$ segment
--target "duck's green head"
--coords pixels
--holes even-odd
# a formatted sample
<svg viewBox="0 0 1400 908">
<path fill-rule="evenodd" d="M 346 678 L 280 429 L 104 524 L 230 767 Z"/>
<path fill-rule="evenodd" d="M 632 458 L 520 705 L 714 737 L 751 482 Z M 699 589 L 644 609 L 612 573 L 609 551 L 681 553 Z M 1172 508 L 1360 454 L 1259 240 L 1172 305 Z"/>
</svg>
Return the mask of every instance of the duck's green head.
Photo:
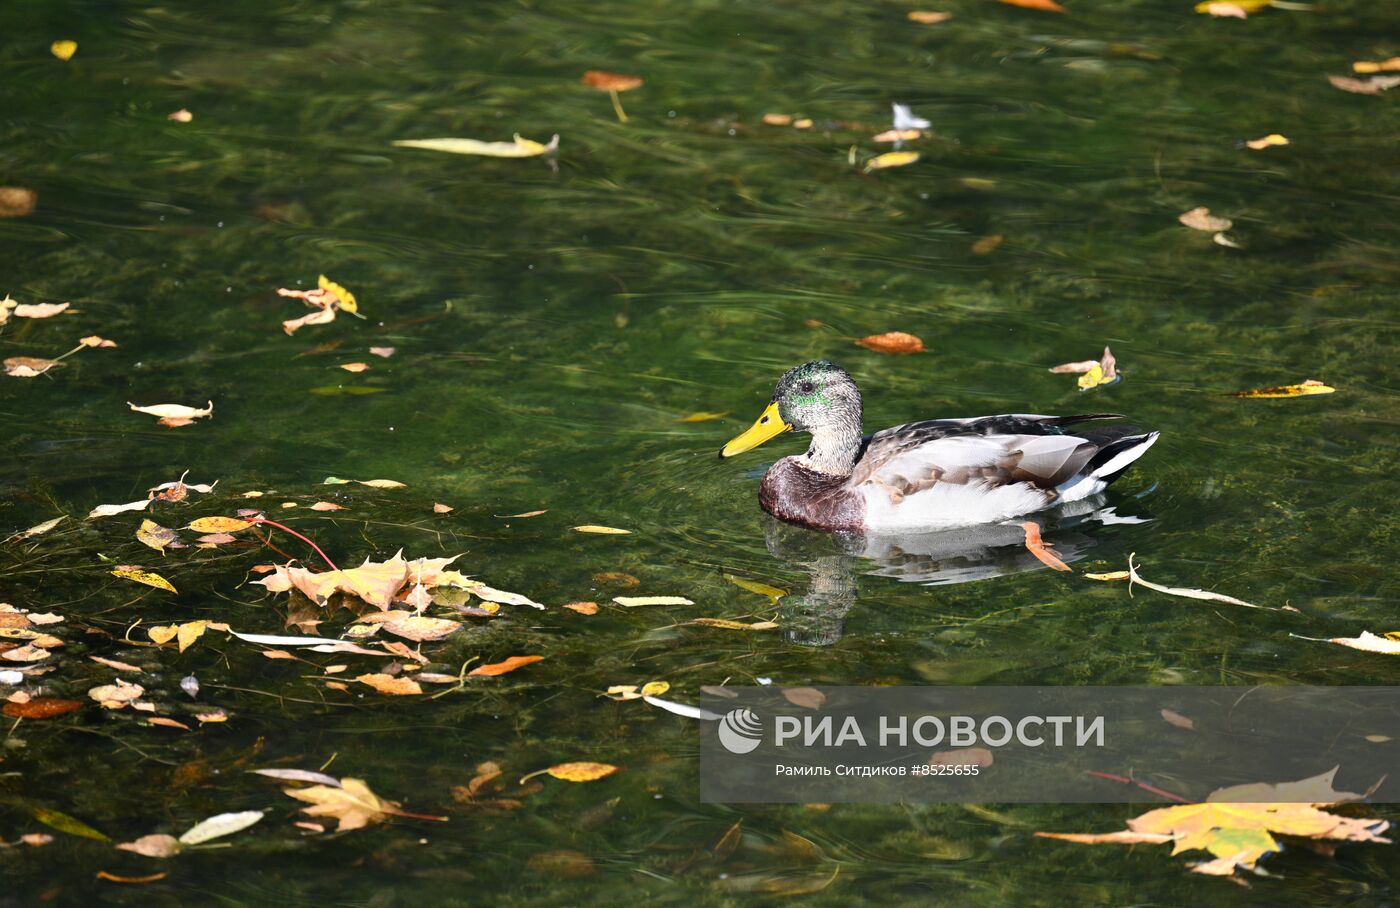
<svg viewBox="0 0 1400 908">
<path fill-rule="evenodd" d="M 828 361 L 812 361 L 790 369 L 777 383 L 771 402 L 752 426 L 723 447 L 719 456 L 728 457 L 750 450 L 787 431 L 819 432 L 824 429 L 854 427 L 858 435 L 862 412 L 861 398 L 855 383 L 844 369 Z"/>
</svg>

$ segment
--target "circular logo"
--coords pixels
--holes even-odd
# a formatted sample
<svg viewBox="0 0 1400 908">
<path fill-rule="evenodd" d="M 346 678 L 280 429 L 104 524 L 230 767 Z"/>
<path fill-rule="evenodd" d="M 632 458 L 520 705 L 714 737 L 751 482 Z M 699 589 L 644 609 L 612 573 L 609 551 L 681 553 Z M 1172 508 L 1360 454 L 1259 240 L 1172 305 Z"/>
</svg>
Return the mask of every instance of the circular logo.
<svg viewBox="0 0 1400 908">
<path fill-rule="evenodd" d="M 718 736 L 723 746 L 733 754 L 747 754 L 756 749 L 762 741 L 762 723 L 758 716 L 749 708 L 736 708 L 728 712 L 719 723 Z"/>
</svg>

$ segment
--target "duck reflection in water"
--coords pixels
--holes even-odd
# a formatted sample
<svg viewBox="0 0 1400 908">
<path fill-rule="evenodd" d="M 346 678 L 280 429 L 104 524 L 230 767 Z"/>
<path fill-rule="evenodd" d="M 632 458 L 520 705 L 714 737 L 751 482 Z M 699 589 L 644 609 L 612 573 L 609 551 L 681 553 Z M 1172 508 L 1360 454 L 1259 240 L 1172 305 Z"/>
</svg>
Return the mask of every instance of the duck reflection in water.
<svg viewBox="0 0 1400 908">
<path fill-rule="evenodd" d="M 780 621 L 785 639 L 798 645 L 827 646 L 840 641 L 848 614 L 858 601 L 858 578 L 863 575 L 926 585 L 951 585 L 989 579 L 1034 570 L 1050 570 L 1025 547 L 1024 520 L 1033 520 L 1041 527 L 1042 537 L 1067 564 L 1083 559 L 1098 541 L 1092 530 L 1103 525 L 1148 523 L 1151 517 L 1120 514 L 1099 495 L 1021 520 L 946 529 L 932 532 L 887 535 L 814 532 L 766 516 L 764 527 L 766 546 L 772 555 L 786 562 L 789 568 L 808 573 L 811 581 L 805 590 L 797 590 L 779 600 Z"/>
</svg>

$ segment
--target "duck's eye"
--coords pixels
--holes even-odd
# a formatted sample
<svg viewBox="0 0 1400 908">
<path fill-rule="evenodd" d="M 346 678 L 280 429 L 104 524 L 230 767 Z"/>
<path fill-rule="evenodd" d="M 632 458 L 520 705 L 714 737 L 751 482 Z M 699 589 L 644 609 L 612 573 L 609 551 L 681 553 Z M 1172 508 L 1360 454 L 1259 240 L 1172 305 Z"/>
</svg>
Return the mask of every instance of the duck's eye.
<svg viewBox="0 0 1400 908">
<path fill-rule="evenodd" d="M 810 381 L 805 381 L 800 386 L 800 391 L 805 394 L 810 394 L 815 391 L 814 384 Z"/>
</svg>

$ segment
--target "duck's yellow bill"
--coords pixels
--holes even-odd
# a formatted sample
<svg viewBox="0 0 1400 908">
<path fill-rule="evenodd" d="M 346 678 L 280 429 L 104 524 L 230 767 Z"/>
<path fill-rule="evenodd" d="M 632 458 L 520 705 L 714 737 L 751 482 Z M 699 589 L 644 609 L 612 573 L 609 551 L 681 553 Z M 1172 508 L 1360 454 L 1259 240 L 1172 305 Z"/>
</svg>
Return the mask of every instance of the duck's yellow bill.
<svg viewBox="0 0 1400 908">
<path fill-rule="evenodd" d="M 748 451 L 759 446 L 780 434 L 792 430 L 792 426 L 784 422 L 780 414 L 779 407 L 776 402 L 768 405 L 759 418 L 749 429 L 732 439 L 721 449 L 720 457 L 730 457 Z"/>
</svg>

